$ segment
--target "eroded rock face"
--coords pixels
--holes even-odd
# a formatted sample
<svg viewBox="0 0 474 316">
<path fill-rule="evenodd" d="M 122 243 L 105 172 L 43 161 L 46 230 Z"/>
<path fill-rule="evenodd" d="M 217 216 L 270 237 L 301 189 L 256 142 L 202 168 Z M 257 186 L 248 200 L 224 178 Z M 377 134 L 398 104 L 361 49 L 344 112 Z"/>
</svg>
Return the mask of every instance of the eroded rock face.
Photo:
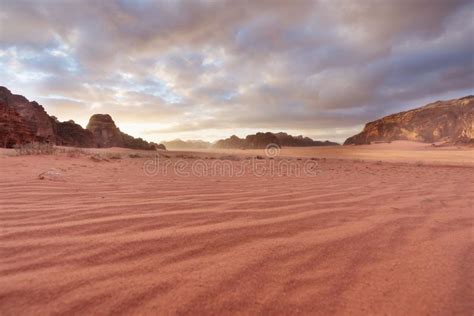
<svg viewBox="0 0 474 316">
<path fill-rule="evenodd" d="M 111 116 L 107 114 L 95 114 L 90 119 L 86 128 L 92 133 L 97 147 L 105 148 L 110 147 L 122 147 L 134 149 L 155 150 L 155 146 L 140 138 L 135 138 L 125 133 L 121 132 L 119 128 L 117 128 Z"/>
<path fill-rule="evenodd" d="M 92 132 L 97 147 L 123 147 L 123 140 L 120 131 L 116 126 L 113 120 L 110 115 L 106 114 L 94 114 L 90 119 L 86 129 Z"/>
<path fill-rule="evenodd" d="M 30 129 L 34 134 L 37 141 L 55 143 L 55 138 L 54 123 L 50 116 L 46 112 L 43 107 L 36 102 L 35 101 L 31 102 L 23 96 L 12 94 L 9 90 L 4 87 L 0 87 L 0 93 L 6 101 L 9 107 L 13 108 L 23 119 Z"/>
<path fill-rule="evenodd" d="M 15 145 L 29 143 L 35 141 L 35 135 L 26 122 L 23 117 L 18 114 L 14 108 L 9 106 L 7 94 L 9 94 L 8 90 L 0 86 L 0 147 L 7 148 L 13 148 Z"/>
<path fill-rule="evenodd" d="M 123 143 L 122 147 L 133 149 L 153 150 L 157 149 L 155 145 L 149 143 L 141 138 L 135 138 L 129 135 L 122 132 L 121 132 Z"/>
<path fill-rule="evenodd" d="M 91 148 L 96 147 L 96 143 L 92 132 L 75 123 L 74 121 L 70 120 L 71 121 L 62 122 L 56 121 L 56 144 L 61 146 L 84 147 Z"/>
<path fill-rule="evenodd" d="M 423 107 L 387 116 L 381 119 L 366 124 L 362 132 L 349 138 L 345 141 L 344 145 L 351 145 L 370 144 L 371 142 L 382 141 L 407 140 L 425 142 L 433 142 L 444 141 L 452 143 L 470 143 L 474 142 L 474 96 L 468 96 L 463 98 L 446 101 L 440 101 L 429 104 Z"/>
</svg>

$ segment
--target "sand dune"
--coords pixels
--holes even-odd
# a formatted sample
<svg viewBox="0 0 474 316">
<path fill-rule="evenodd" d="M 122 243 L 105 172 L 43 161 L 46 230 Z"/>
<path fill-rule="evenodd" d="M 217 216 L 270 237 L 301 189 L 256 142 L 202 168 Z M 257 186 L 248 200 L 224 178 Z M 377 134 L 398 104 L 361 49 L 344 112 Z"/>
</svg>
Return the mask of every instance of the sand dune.
<svg viewBox="0 0 474 316">
<path fill-rule="evenodd" d="M 471 315 L 473 310 L 474 252 L 473 234 L 474 168 L 468 164 L 472 151 L 461 151 L 462 160 L 453 159 L 455 166 L 440 165 L 446 157 L 434 162 L 415 152 L 408 162 L 423 161 L 422 164 L 330 159 L 316 160 L 318 173 L 312 176 L 258 176 L 247 170 L 245 176 L 179 176 L 171 170 L 165 175 L 146 175 L 143 169 L 146 158 L 133 159 L 126 157 L 106 162 L 95 162 L 85 156 L 73 158 L 62 155 L 50 156 L 0 157 L 0 315 L 34 314 L 193 314 L 266 313 L 283 314 L 452 314 Z M 53 168 L 60 174 L 57 178 L 38 180 L 38 174 Z M 377 159 L 391 154 L 385 150 L 370 154 Z M 236 169 L 243 160 L 231 162 Z M 176 154 L 170 153 L 172 161 L 177 161 Z M 301 166 L 307 161 L 294 159 Z M 310 149 L 292 149 L 300 153 Z"/>
</svg>

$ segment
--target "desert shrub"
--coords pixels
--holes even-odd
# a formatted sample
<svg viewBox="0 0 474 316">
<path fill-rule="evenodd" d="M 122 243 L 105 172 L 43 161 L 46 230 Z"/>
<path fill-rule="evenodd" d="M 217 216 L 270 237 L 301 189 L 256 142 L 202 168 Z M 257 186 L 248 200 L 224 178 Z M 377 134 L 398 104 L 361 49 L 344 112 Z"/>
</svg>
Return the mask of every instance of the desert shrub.
<svg viewBox="0 0 474 316">
<path fill-rule="evenodd" d="M 77 148 L 72 148 L 74 149 L 70 149 L 66 150 L 66 153 L 68 157 L 76 158 L 87 154 L 83 149 Z"/>
<path fill-rule="evenodd" d="M 142 156 L 140 154 L 136 153 L 131 153 L 133 154 L 129 154 L 129 158 L 142 158 Z"/>
<path fill-rule="evenodd" d="M 48 143 L 43 143 L 35 142 L 33 143 L 23 144 L 15 146 L 15 150 L 17 154 L 18 155 L 22 156 L 23 155 L 52 155 L 56 153 L 56 150 L 53 145 Z"/>
<path fill-rule="evenodd" d="M 122 158 L 121 154 L 117 153 L 109 153 L 105 156 L 109 159 L 114 159 L 119 160 L 117 159 L 122 159 Z"/>
<path fill-rule="evenodd" d="M 92 155 L 91 154 L 90 158 L 92 161 L 97 162 L 108 161 L 107 159 L 103 158 L 100 154 L 96 153 Z"/>
</svg>

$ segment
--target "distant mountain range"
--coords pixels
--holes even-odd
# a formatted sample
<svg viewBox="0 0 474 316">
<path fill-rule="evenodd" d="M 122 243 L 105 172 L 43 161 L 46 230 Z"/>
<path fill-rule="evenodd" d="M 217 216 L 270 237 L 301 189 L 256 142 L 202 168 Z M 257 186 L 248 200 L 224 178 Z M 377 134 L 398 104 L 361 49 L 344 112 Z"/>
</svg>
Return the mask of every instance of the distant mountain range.
<svg viewBox="0 0 474 316">
<path fill-rule="evenodd" d="M 267 133 L 258 133 L 244 137 L 246 138 L 240 138 L 234 135 L 226 139 L 223 139 L 216 142 L 213 147 L 218 148 L 228 148 L 251 149 L 265 148 L 268 144 L 274 144 L 283 147 L 295 147 L 318 146 L 336 146 L 340 144 L 328 141 L 315 141 L 310 138 L 301 136 L 293 136 L 283 132 L 277 133 L 265 132 Z"/>
<path fill-rule="evenodd" d="M 267 133 L 258 133 L 246 136 L 244 139 L 234 135 L 228 138 L 219 140 L 213 143 L 200 140 L 191 140 L 185 141 L 178 139 L 161 143 L 169 149 L 206 149 L 210 148 L 227 149 L 262 149 L 271 144 L 288 147 L 324 146 L 336 146 L 340 144 L 328 141 L 315 141 L 308 137 L 298 136 L 293 136 L 283 132 L 277 133 L 265 132 Z"/>
<path fill-rule="evenodd" d="M 424 142 L 437 142 L 442 141 L 455 144 L 459 144 L 474 143 L 474 96 L 467 96 L 462 98 L 446 101 L 438 101 L 419 108 L 390 115 L 366 124 L 362 132 L 347 139 L 343 145 L 352 145 L 369 144 L 372 142 L 385 142 L 397 140 L 406 140 Z"/>
</svg>

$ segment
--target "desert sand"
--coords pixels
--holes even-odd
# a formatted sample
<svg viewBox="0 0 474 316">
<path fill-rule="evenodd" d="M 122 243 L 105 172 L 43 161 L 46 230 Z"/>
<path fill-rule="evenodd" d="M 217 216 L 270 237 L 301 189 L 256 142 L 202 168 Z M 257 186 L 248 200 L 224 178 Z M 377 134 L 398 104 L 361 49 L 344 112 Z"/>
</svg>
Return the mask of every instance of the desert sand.
<svg viewBox="0 0 474 316">
<path fill-rule="evenodd" d="M 172 152 L 161 153 L 160 162 L 171 161 L 166 174 L 151 174 L 143 171 L 150 154 L 142 151 L 135 159 L 129 156 L 133 151 L 121 149 L 94 150 L 108 158 L 92 160 L 89 154 L 67 155 L 17 156 L 10 150 L 0 151 L 0 315 L 57 314 L 307 314 L 473 315 L 474 307 L 474 241 L 473 237 L 474 207 L 474 150 L 466 148 L 435 148 L 428 145 L 401 142 L 356 147 L 306 148 L 284 148 L 278 158 L 261 160 L 268 164 L 288 156 L 299 168 L 309 161 L 315 164 L 316 173 L 309 175 L 257 175 L 248 168 L 242 176 L 198 174 L 179 175 L 172 171 L 177 161 L 185 160 L 188 170 L 193 161 L 200 159 L 209 163 L 224 155 L 233 154 L 231 162 L 234 169 L 260 151 L 228 151 L 188 153 Z M 120 152 L 120 157 L 106 156 L 106 152 Z"/>
</svg>

